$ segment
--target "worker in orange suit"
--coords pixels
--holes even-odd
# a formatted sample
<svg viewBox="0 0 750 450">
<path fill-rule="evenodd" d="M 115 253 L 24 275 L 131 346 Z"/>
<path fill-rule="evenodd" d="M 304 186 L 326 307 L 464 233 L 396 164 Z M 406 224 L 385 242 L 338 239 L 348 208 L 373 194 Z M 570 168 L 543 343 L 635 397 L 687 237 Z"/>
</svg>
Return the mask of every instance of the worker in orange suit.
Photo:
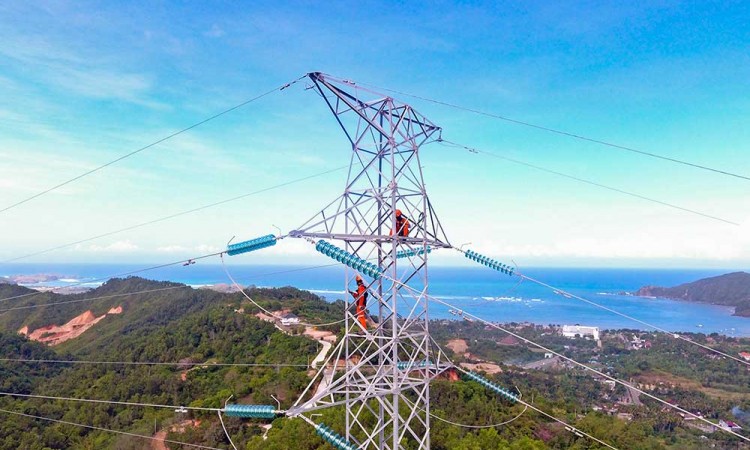
<svg viewBox="0 0 750 450">
<path fill-rule="evenodd" d="M 403 237 L 407 237 L 409 234 L 409 230 L 410 224 L 408 220 L 405 215 L 403 215 L 400 209 L 395 209 L 397 236 Z M 393 230 L 391 230 L 390 235 L 393 235 Z"/>
<path fill-rule="evenodd" d="M 367 290 L 364 284 L 362 277 L 359 275 L 356 276 L 357 291 L 348 291 L 353 297 L 356 303 L 356 312 L 357 318 L 363 329 L 367 329 L 366 310 L 366 306 L 368 295 Z"/>
</svg>

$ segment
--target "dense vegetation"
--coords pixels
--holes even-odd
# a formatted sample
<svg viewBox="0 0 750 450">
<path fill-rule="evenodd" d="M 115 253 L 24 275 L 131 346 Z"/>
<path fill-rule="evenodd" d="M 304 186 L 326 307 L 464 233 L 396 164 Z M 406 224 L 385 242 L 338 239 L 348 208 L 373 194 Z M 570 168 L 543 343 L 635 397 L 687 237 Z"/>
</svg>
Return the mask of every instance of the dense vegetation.
<svg viewBox="0 0 750 450">
<path fill-rule="evenodd" d="M 39 363 L 15 364 L 0 364 L 0 390 L 5 392 L 30 393 L 34 386 L 45 379 L 50 379 L 60 374 L 63 368 L 59 366 Z M 12 334 L 0 332 L 0 358 L 25 359 L 33 360 L 44 359 L 53 359 L 59 357 L 57 353 L 40 344 L 29 341 L 23 337 Z"/>
<path fill-rule="evenodd" d="M 221 407 L 231 395 L 234 401 L 274 404 L 273 395 L 288 408 L 310 379 L 305 366 L 318 350 L 318 344 L 308 338 L 285 333 L 253 316 L 258 310 L 240 294 L 226 294 L 137 278 L 112 281 L 90 293 L 67 296 L 48 294 L 25 297 L 13 306 L 107 297 L 102 299 L 0 313 L 0 354 L 5 358 L 154 362 L 179 362 L 172 365 L 74 364 L 23 363 L 0 360 L 0 387 L 6 392 L 196 407 Z M 544 357 L 527 346 L 501 340 L 508 336 L 473 323 L 435 322 L 431 329 L 441 345 L 458 336 L 466 338 L 471 356 L 451 355 L 456 363 L 476 359 L 499 362 L 504 371 L 492 377 L 507 388 L 516 387 L 537 406 L 622 449 L 659 449 L 746 448 L 723 433 L 707 434 L 684 425 L 682 418 L 647 400 L 641 405 L 616 405 L 625 392 L 570 367 L 558 366 L 550 370 L 526 370 L 519 366 Z M 601 348 L 591 341 L 566 339 L 542 327 L 511 325 L 521 334 L 620 377 L 654 384 L 659 395 L 713 418 L 730 418 L 733 405 L 749 411 L 750 371 L 727 359 L 710 359 L 698 348 L 663 335 L 636 333 L 653 344 L 650 349 L 632 350 L 627 342 L 635 332 L 606 333 Z M 231 448 L 214 412 L 177 413 L 172 407 L 166 409 L 5 397 L 0 398 L 0 409 L 151 436 L 158 431 L 173 440 L 226 449 Z M 430 435 L 433 449 L 482 450 L 597 449 L 601 446 L 569 432 L 556 423 L 528 411 L 505 426 L 470 430 L 433 419 Z M 147 440 L 0 412 L 0 449 L 142 449 L 151 444 Z M 433 413 L 444 419 L 471 425 L 484 425 L 508 421 L 523 411 L 523 406 L 504 402 L 474 382 L 438 380 L 432 386 Z M 267 433 L 258 423 L 225 418 L 225 424 L 237 447 L 247 450 L 332 450 L 302 420 L 276 419 Z M 251 297 L 269 310 L 289 309 L 307 321 L 328 322 L 341 318 L 342 303 L 328 303 L 313 295 L 293 288 L 247 290 Z M 90 308 L 98 315 L 121 304 L 124 313 L 108 317 L 80 337 L 53 348 L 30 342 L 14 332 L 23 325 L 34 327 L 64 322 Z M 749 349 L 748 342 L 724 337 L 695 335 L 691 337 L 731 353 Z M 344 428 L 344 413 L 336 408 L 324 411 L 319 419 L 340 432 Z M 224 366 L 211 363 L 298 364 L 302 366 Z M 607 409 L 616 407 L 629 418 L 607 413 Z M 23 288 L 0 285 L 18 294 Z M 171 450 L 190 447 L 167 443 Z M 132 295 L 126 293 L 143 290 L 152 292 Z"/>
<path fill-rule="evenodd" d="M 661 333 L 647 333 L 635 330 L 603 332 L 601 348 L 593 340 L 565 338 L 554 332 L 554 328 L 529 325 L 507 324 L 514 332 L 620 379 L 628 380 L 659 397 L 678 404 L 692 412 L 699 412 L 715 423 L 722 419 L 742 422 L 747 419 L 731 410 L 736 406 L 745 411 L 750 410 L 750 372 L 746 366 L 727 358 L 718 356 L 689 343 Z M 676 449 L 729 448 L 749 448 L 737 439 L 720 432 L 709 434 L 690 426 L 673 410 L 644 396 L 639 396 L 643 405 L 621 404 L 627 393 L 622 386 L 610 387 L 602 377 L 596 377 L 564 362 L 547 371 L 527 370 L 516 367 L 503 367 L 504 372 L 494 377 L 505 386 L 517 386 L 525 395 L 544 398 L 539 404 L 548 404 L 554 410 L 567 413 L 568 418 L 587 431 L 599 429 L 599 434 L 592 432 L 597 437 L 612 436 L 608 441 L 620 448 L 665 448 Z M 473 359 L 512 363 L 528 351 L 525 345 L 497 345 L 507 334 L 480 325 L 461 322 L 445 322 L 439 327 L 431 327 L 442 344 L 457 336 L 463 337 Z M 750 350 L 750 340 L 717 335 L 690 334 L 687 338 L 733 355 Z M 640 344 L 638 349 L 633 348 L 632 341 L 637 337 Z M 543 354 L 531 352 L 536 361 L 542 359 Z M 456 355 L 453 361 L 463 361 L 464 357 Z M 627 420 L 616 420 L 617 415 Z"/>
<path fill-rule="evenodd" d="M 104 305 L 84 302 L 46 308 L 52 318 L 45 322 L 41 314 L 30 315 L 25 323 L 17 313 L 2 319 L 14 329 L 29 324 L 32 328 L 53 322 L 62 323 L 91 307 L 103 312 L 115 305 L 124 305 L 124 314 L 111 316 L 78 338 L 51 349 L 8 332 L 0 334 L 0 349 L 4 358 L 43 359 L 80 359 L 104 361 L 177 362 L 182 365 L 89 365 L 0 362 L 0 381 L 4 391 L 10 392 L 172 405 L 220 407 L 231 394 L 244 401 L 273 403 L 271 394 L 288 404 L 309 380 L 304 367 L 317 351 L 317 343 L 306 338 L 287 335 L 252 316 L 257 310 L 239 294 L 223 294 L 207 290 L 185 288 L 103 299 Z M 2 408 L 74 422 L 150 435 L 158 428 L 167 427 L 181 418 L 171 409 L 160 410 L 42 400 L 13 400 L 3 396 L 0 402 Z M 13 416 L 0 422 L 0 449 L 84 448 L 143 448 L 144 440 Z M 258 290 L 249 292 L 262 306 L 271 307 L 284 300 L 303 308 L 317 308 L 316 317 L 331 321 L 340 316 L 340 311 L 333 315 L 337 307 L 301 291 L 284 288 L 277 290 Z M 43 301 L 54 302 L 164 288 L 174 285 L 132 278 L 125 280 L 114 280 L 87 295 L 65 296 L 42 294 Z M 217 435 L 212 415 L 204 424 L 207 434 L 199 440 L 209 445 L 226 445 L 224 434 Z M 190 364 L 205 361 L 228 363 L 297 364 L 303 367 L 233 367 Z M 234 311 L 244 308 L 244 315 Z M 41 301 L 31 297 L 27 302 Z M 243 441 L 243 432 L 236 437 Z"/>
</svg>

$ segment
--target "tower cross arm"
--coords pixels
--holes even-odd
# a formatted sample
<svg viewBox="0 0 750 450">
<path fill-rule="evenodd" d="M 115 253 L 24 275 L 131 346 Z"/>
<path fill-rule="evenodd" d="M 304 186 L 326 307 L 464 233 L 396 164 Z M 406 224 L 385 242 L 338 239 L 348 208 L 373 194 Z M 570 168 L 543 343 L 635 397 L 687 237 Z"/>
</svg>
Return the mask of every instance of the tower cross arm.
<svg viewBox="0 0 750 450">
<path fill-rule="evenodd" d="M 427 239 L 420 237 L 399 237 L 395 238 L 389 235 L 373 235 L 337 233 L 323 233 L 307 232 L 296 230 L 289 231 L 289 237 L 295 238 L 312 239 L 322 239 L 337 240 L 351 242 L 375 242 L 379 243 L 395 241 L 401 244 L 406 244 L 414 246 L 420 246 L 425 245 L 436 248 L 452 248 L 451 244 L 435 239 Z"/>
</svg>

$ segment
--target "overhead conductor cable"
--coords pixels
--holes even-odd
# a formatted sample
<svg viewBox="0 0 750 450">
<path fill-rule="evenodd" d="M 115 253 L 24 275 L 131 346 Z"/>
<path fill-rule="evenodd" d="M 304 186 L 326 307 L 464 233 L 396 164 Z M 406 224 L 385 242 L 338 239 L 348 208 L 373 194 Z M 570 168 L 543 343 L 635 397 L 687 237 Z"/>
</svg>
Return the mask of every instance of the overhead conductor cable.
<svg viewBox="0 0 750 450">
<path fill-rule="evenodd" d="M 443 142 L 467 150 L 472 153 L 482 154 L 527 167 L 544 172 L 552 174 L 586 184 L 654 203 L 664 206 L 725 223 L 737 226 L 742 225 L 736 222 L 691 209 L 667 202 L 600 183 L 579 177 L 516 159 L 490 152 L 481 150 L 450 141 L 446 140 L 440 140 Z"/>
<path fill-rule="evenodd" d="M 242 242 L 228 246 L 227 250 L 219 252 L 215 252 L 203 255 L 148 267 L 134 270 L 126 272 L 79 282 L 53 288 L 44 292 L 32 292 L 15 296 L 0 299 L 0 302 L 20 298 L 36 295 L 41 295 L 46 293 L 100 281 L 106 281 L 110 279 L 127 276 L 180 264 L 184 265 L 188 263 L 207 258 L 220 255 L 224 253 L 235 255 L 258 250 L 275 245 L 278 239 L 272 235 L 267 235 L 260 238 Z M 161 288 L 164 290 L 188 287 L 186 286 L 175 286 L 173 287 Z M 0 312 L 16 309 L 22 309 L 27 307 L 20 307 L 0 310 Z M 61 303 L 71 303 L 79 301 L 87 301 L 84 299 Z"/>
<path fill-rule="evenodd" d="M 101 170 L 116 163 L 157 145 L 179 135 L 191 130 L 251 103 L 277 91 L 282 91 L 287 88 L 305 78 L 306 74 L 298 78 L 261 94 L 200 121 L 149 144 L 121 156 L 58 184 L 15 203 L 0 209 L 0 213 L 4 212 L 21 205 L 55 190 Z"/>
<path fill-rule="evenodd" d="M 462 315 L 478 321 L 504 332 L 518 339 L 559 357 L 580 367 L 623 386 L 629 389 L 633 390 L 666 406 L 710 425 L 715 426 L 712 422 L 685 409 L 675 404 L 673 404 L 617 378 L 600 371 L 542 345 L 489 321 L 462 310 Z M 425 295 L 430 300 L 453 309 L 458 309 L 457 307 L 436 297 Z M 732 430 L 722 429 L 722 430 L 750 443 L 750 439 Z"/>
<path fill-rule="evenodd" d="M 641 150 L 631 147 L 588 137 L 578 134 L 552 128 L 488 112 L 414 94 L 392 89 L 380 87 L 365 83 L 359 83 L 362 85 L 410 97 L 452 108 L 528 127 L 572 138 L 638 154 L 707 171 L 713 172 L 719 174 L 750 181 L 750 177 L 748 176 L 710 167 L 708 166 L 654 153 Z"/>
<path fill-rule="evenodd" d="M 214 202 L 147 221 L 82 239 L 55 246 L 23 255 L 0 261 L 0 264 L 5 264 L 27 258 L 44 254 L 94 240 L 132 230 L 203 210 L 228 203 L 301 182 L 342 170 L 349 166 L 342 166 L 328 170 L 267 187 Z"/>
<path fill-rule="evenodd" d="M 672 337 L 697 346 L 714 353 L 728 358 L 747 366 L 750 366 L 750 362 L 744 360 L 730 354 L 693 340 L 679 334 L 621 312 L 551 285 L 521 273 L 514 273 L 514 269 L 495 260 L 479 254 L 470 250 L 465 251 L 454 247 L 458 251 L 464 253 L 465 256 L 470 259 L 507 275 L 517 275 L 521 280 L 526 280 L 549 289 L 553 291 L 586 303 L 603 310 L 610 312 L 619 316 L 646 326 L 663 333 Z"/>
<path fill-rule="evenodd" d="M 101 427 L 62 420 L 24 413 L 22 412 L 0 409 L 0 413 L 8 414 L 63 424 L 81 427 L 94 430 L 117 434 L 146 439 L 158 442 L 174 444 L 182 446 L 186 446 L 195 448 L 211 450 L 223 450 L 216 447 L 205 446 L 201 445 L 172 440 L 164 438 L 164 439 L 155 437 L 117 430 L 109 429 Z"/>
<path fill-rule="evenodd" d="M 120 297 L 156 292 L 178 289 L 192 289 L 192 287 L 187 285 L 176 285 L 163 288 L 149 289 L 109 295 L 92 297 L 74 300 L 63 301 L 50 303 L 43 303 L 0 309 L 0 313 L 17 310 L 31 309 L 38 308 L 92 301 Z M 332 264 L 325 264 L 272 272 L 257 275 L 258 277 L 275 275 L 310 270 L 335 266 L 337 263 Z M 0 301 L 9 300 L 30 296 L 44 294 L 41 292 L 33 292 L 26 294 L 0 299 Z M 109 279 L 122 275 L 112 275 L 101 279 Z M 190 260 L 183 260 L 170 265 L 182 263 Z M 142 272 L 151 268 L 141 269 L 134 272 Z"/>
</svg>

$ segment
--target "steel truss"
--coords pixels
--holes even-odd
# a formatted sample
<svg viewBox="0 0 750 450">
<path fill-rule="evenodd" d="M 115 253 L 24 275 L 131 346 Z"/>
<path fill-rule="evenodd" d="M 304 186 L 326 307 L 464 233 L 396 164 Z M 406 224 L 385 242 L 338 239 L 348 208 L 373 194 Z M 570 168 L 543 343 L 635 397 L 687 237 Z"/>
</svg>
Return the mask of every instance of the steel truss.
<svg viewBox="0 0 750 450">
<path fill-rule="evenodd" d="M 289 236 L 314 241 L 324 239 L 363 259 L 376 262 L 384 275 L 367 283 L 372 320 L 365 329 L 357 319 L 354 302 L 348 294 L 345 316 L 345 334 L 298 401 L 287 413 L 291 416 L 337 405 L 346 407 L 346 438 L 361 449 L 430 449 L 430 381 L 452 365 L 430 338 L 428 307 L 428 249 L 450 248 L 449 243 L 426 193 L 419 153 L 420 146 L 439 137 L 440 129 L 412 108 L 389 97 L 358 87 L 353 83 L 318 73 L 310 73 L 313 89 L 322 96 L 350 142 L 352 150 L 346 187 L 341 195 Z M 395 233 L 396 209 L 401 210 L 411 224 L 409 237 L 400 237 Z M 350 290 L 356 273 L 350 268 L 345 275 L 345 291 Z M 397 251 L 408 251 L 407 257 L 397 258 Z"/>
</svg>

